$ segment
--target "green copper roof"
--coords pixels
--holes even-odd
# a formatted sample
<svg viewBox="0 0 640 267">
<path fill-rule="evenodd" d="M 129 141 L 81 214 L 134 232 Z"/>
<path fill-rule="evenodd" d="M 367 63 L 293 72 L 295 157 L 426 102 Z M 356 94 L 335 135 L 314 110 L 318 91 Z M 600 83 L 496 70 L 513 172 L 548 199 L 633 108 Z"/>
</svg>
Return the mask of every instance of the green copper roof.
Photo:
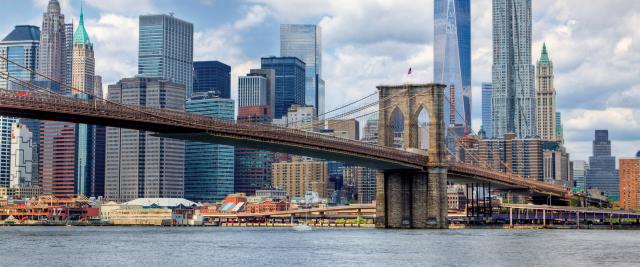
<svg viewBox="0 0 640 267">
<path fill-rule="evenodd" d="M 74 44 L 85 45 L 91 45 L 90 39 L 84 25 L 83 12 L 81 8 L 81 10 L 79 24 L 73 36 L 73 42 Z"/>
<path fill-rule="evenodd" d="M 543 43 L 543 47 L 541 55 L 540 60 L 539 62 L 543 64 L 549 64 L 551 62 L 548 55 L 546 47 L 546 43 Z"/>
</svg>

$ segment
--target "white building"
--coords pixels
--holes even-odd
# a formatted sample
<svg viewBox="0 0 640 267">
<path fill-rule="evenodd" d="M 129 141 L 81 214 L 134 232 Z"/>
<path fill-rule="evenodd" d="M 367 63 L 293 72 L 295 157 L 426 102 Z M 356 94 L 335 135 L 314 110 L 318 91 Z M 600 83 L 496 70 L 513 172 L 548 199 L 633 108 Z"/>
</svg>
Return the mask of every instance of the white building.
<svg viewBox="0 0 640 267">
<path fill-rule="evenodd" d="M 294 104 L 288 110 L 287 115 L 282 117 L 281 119 L 274 119 L 273 124 L 278 126 L 290 128 L 301 129 L 306 130 L 304 129 L 310 130 L 314 128 L 319 128 L 319 126 L 313 124 L 315 121 L 315 115 L 314 117 L 315 108 L 312 106 L 305 106 Z"/>
<path fill-rule="evenodd" d="M 10 179 L 10 188 L 19 188 L 31 187 L 33 176 L 32 174 L 33 154 L 34 147 L 32 141 L 32 134 L 29 130 L 26 125 L 23 124 L 13 123 L 11 135 L 11 150 Z"/>
</svg>

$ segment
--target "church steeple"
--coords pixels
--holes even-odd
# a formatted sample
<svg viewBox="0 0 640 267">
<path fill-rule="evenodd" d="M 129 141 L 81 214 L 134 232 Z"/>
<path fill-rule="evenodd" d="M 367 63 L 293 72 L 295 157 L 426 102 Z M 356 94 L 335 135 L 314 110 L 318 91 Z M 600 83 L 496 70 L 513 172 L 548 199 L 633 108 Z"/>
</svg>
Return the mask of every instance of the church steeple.
<svg viewBox="0 0 640 267">
<path fill-rule="evenodd" d="M 76 45 L 91 45 L 90 39 L 84 25 L 83 12 L 83 8 L 81 7 L 80 18 L 79 20 L 79 24 L 73 36 L 73 44 Z"/>
<path fill-rule="evenodd" d="M 540 58 L 539 63 L 544 64 L 548 64 L 552 61 L 549 58 L 548 53 L 546 47 L 546 43 L 543 43 L 543 48 L 541 53 L 541 57 Z"/>
</svg>

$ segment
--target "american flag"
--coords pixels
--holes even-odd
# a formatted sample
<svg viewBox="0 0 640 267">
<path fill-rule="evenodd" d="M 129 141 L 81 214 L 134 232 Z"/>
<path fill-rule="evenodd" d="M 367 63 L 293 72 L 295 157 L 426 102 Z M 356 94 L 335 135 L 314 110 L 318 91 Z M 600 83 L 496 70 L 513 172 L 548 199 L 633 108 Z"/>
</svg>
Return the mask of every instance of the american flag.
<svg viewBox="0 0 640 267">
<path fill-rule="evenodd" d="M 409 76 L 412 72 L 412 68 L 409 68 L 408 73 Z"/>
</svg>

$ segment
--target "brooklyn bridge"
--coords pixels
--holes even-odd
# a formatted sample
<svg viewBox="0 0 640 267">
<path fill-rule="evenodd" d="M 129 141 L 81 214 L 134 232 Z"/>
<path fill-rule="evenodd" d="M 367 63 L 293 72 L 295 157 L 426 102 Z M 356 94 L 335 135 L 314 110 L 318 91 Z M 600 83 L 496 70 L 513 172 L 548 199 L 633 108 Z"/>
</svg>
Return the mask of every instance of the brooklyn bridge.
<svg viewBox="0 0 640 267">
<path fill-rule="evenodd" d="M 378 145 L 323 134 L 313 130 L 324 120 L 294 129 L 266 124 L 219 119 L 186 112 L 124 104 L 80 91 L 59 81 L 50 80 L 72 93 L 65 94 L 32 82 L 24 81 L 4 72 L 0 72 L 0 78 L 10 81 L 18 90 L 0 89 L 0 115 L 6 116 L 107 126 L 152 132 L 161 137 L 228 145 L 281 152 L 340 162 L 377 169 L 376 226 L 388 228 L 447 228 L 447 184 L 482 185 L 482 190 L 501 190 L 527 196 L 531 199 L 567 203 L 572 200 L 583 200 L 584 196 L 572 194 L 568 188 L 469 163 L 460 162 L 446 146 L 444 107 L 448 99 L 444 93 L 445 85 L 437 84 L 407 84 L 377 87 L 377 100 L 373 103 L 344 111 L 343 115 L 369 108 L 378 114 Z M 49 78 L 16 63 L 11 63 L 45 79 Z M 347 107 L 362 100 L 358 100 L 342 107 Z"/>
</svg>

